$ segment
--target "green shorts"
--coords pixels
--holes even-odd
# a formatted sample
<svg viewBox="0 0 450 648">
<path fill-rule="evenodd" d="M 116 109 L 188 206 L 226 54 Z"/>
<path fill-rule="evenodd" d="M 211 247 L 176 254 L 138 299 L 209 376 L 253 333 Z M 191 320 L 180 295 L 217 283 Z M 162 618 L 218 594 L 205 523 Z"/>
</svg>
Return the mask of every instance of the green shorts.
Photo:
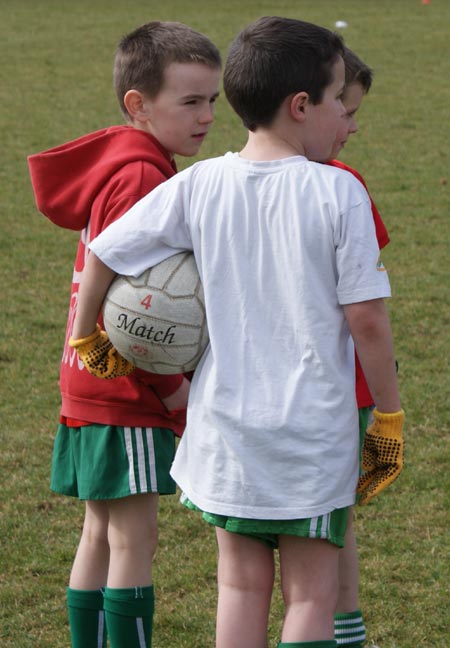
<svg viewBox="0 0 450 648">
<path fill-rule="evenodd" d="M 82 500 L 103 500 L 120 498 L 135 494 L 146 493 L 173 494 L 176 490 L 176 485 L 169 473 L 175 452 L 175 435 L 171 430 L 163 428 L 118 427 L 94 424 L 76 428 L 70 427 L 60 424 L 55 439 L 53 453 L 51 479 L 51 489 L 58 493 L 76 497 Z"/>
<path fill-rule="evenodd" d="M 224 516 L 200 511 L 188 498 L 182 495 L 181 501 L 188 508 L 201 512 L 204 520 L 213 525 L 224 529 L 230 532 L 239 534 L 259 540 L 275 550 L 278 546 L 278 535 L 288 535 L 308 538 L 323 539 L 343 548 L 347 524 L 349 507 L 334 510 L 329 513 L 317 517 L 289 520 L 262 520 L 248 519 Z"/>
</svg>

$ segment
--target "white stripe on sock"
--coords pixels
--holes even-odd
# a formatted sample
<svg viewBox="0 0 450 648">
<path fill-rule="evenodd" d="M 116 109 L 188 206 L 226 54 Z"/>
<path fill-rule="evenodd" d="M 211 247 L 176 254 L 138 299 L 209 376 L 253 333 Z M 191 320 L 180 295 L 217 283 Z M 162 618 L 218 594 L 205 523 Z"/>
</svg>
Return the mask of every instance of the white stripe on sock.
<svg viewBox="0 0 450 648">
<path fill-rule="evenodd" d="M 99 611 L 98 625 L 97 646 L 99 648 L 103 648 L 103 637 L 104 631 L 105 615 L 103 610 Z"/>
<path fill-rule="evenodd" d="M 347 619 L 336 619 L 335 623 L 340 626 L 347 625 L 358 625 L 358 624 L 362 625 L 363 620 L 362 619 L 362 615 L 353 618 Z"/>
<path fill-rule="evenodd" d="M 335 638 L 338 642 L 338 646 L 352 643 L 357 642 L 365 641 L 366 637 L 365 631 L 363 634 L 358 635 L 346 638 L 342 638 L 337 636 L 338 633 L 335 633 Z"/>
<path fill-rule="evenodd" d="M 139 648 L 146 648 L 145 633 L 144 634 L 143 620 L 141 617 L 137 617 L 139 618 L 136 618 L 136 627 L 138 636 L 139 644 Z"/>
</svg>

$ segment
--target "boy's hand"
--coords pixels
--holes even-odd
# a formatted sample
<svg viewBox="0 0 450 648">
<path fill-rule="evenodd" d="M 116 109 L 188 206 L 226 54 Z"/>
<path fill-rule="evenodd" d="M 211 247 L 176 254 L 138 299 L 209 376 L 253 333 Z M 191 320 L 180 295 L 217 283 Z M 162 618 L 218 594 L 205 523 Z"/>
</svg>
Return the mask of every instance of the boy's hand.
<svg viewBox="0 0 450 648">
<path fill-rule="evenodd" d="M 362 467 L 366 473 L 359 478 L 357 492 L 360 496 L 359 504 L 363 506 L 395 480 L 403 468 L 403 427 L 405 414 L 403 410 L 393 413 L 382 413 L 374 409 L 374 421 L 367 430 L 362 452 Z"/>
<path fill-rule="evenodd" d="M 118 351 L 114 348 L 105 331 L 102 331 L 98 323 L 96 329 L 92 334 L 84 338 L 74 340 L 71 336 L 69 340 L 69 346 L 75 348 L 85 367 L 91 374 L 99 378 L 110 379 L 130 374 L 136 368 L 133 364 L 121 356 Z"/>
<path fill-rule="evenodd" d="M 179 412 L 186 409 L 188 400 L 190 385 L 190 381 L 184 377 L 182 382 L 180 386 L 174 393 L 167 397 L 161 399 L 166 408 L 170 412 Z"/>
</svg>

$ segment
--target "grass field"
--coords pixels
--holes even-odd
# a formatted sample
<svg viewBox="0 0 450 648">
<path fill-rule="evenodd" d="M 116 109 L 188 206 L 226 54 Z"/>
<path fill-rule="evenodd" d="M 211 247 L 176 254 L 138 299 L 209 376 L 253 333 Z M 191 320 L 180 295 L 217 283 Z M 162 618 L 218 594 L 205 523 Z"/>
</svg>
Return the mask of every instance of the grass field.
<svg viewBox="0 0 450 648">
<path fill-rule="evenodd" d="M 1 146 L 0 183 L 1 253 L 0 370 L 1 374 L 0 637 L 1 648 L 62 648 L 69 645 L 65 607 L 65 589 L 82 522 L 82 504 L 49 493 L 49 466 L 59 407 L 58 375 L 77 234 L 57 229 L 35 210 L 25 156 L 121 120 L 111 87 L 111 63 L 116 40 L 139 24 L 152 19 L 180 20 L 204 32 L 217 43 L 224 55 L 237 30 L 260 15 L 275 14 L 305 19 L 333 28 L 336 20 L 346 20 L 345 39 L 375 70 L 375 83 L 360 113 L 360 133 L 346 149 L 342 158 L 362 172 L 392 237 L 383 261 L 388 266 L 394 297 L 389 304 L 395 335 L 403 404 L 406 411 L 406 467 L 400 479 L 370 506 L 356 511 L 361 560 L 361 601 L 370 638 L 382 648 L 447 648 L 450 644 L 450 413 L 449 196 L 450 86 L 448 81 L 450 2 L 434 0 L 426 6 L 419 0 L 251 0 L 247 1 L 117 0 L 0 0 L 0 130 Z M 176 497 L 162 500 L 160 539 L 155 579 L 157 602 L 154 637 L 156 647 L 206 648 L 213 647 L 215 603 L 215 546 L 212 530 L 179 505 Z M 222 96 L 217 105 L 217 121 L 201 152 L 203 158 L 241 147 L 246 135 Z M 279 595 L 274 596 L 270 645 L 278 640 L 282 610 Z M 180 168 L 191 162 L 179 160 Z"/>
</svg>

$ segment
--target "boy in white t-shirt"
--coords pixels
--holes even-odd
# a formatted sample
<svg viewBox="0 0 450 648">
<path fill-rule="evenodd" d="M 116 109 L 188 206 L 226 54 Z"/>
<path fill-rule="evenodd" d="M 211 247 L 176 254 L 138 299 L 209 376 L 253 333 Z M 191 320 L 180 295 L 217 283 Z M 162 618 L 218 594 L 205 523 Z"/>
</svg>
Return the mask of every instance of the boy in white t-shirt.
<svg viewBox="0 0 450 648">
<path fill-rule="evenodd" d="M 388 277 L 380 261 L 368 194 L 356 179 L 338 169 L 311 161 L 329 159 L 344 110 L 341 100 L 344 87 L 343 44 L 338 36 L 323 28 L 292 19 L 265 16 L 242 31 L 231 46 L 223 80 L 226 96 L 250 133 L 242 152 L 197 163 L 153 191 L 93 242 L 81 285 L 72 343 L 92 371 L 109 363 L 113 375 L 118 353 L 106 343 L 100 350 L 89 343 L 104 296 L 116 273 L 134 275 L 182 250 L 193 250 L 204 289 L 210 344 L 194 374 L 188 405 L 187 424 L 171 471 L 188 505 L 203 511 L 206 519 L 216 526 L 219 555 L 216 648 L 265 648 L 271 595 L 274 582 L 274 546 L 278 546 L 285 614 L 280 647 L 335 648 L 333 621 L 337 595 L 338 548 L 343 544 L 349 506 L 353 504 L 358 478 L 358 418 L 355 396 L 354 342 L 379 411 L 383 413 L 367 437 L 366 457 L 369 470 L 364 486 L 370 498 L 393 480 L 401 469 L 403 414 L 398 393 L 392 337 L 383 298 L 390 296 Z"/>
</svg>

